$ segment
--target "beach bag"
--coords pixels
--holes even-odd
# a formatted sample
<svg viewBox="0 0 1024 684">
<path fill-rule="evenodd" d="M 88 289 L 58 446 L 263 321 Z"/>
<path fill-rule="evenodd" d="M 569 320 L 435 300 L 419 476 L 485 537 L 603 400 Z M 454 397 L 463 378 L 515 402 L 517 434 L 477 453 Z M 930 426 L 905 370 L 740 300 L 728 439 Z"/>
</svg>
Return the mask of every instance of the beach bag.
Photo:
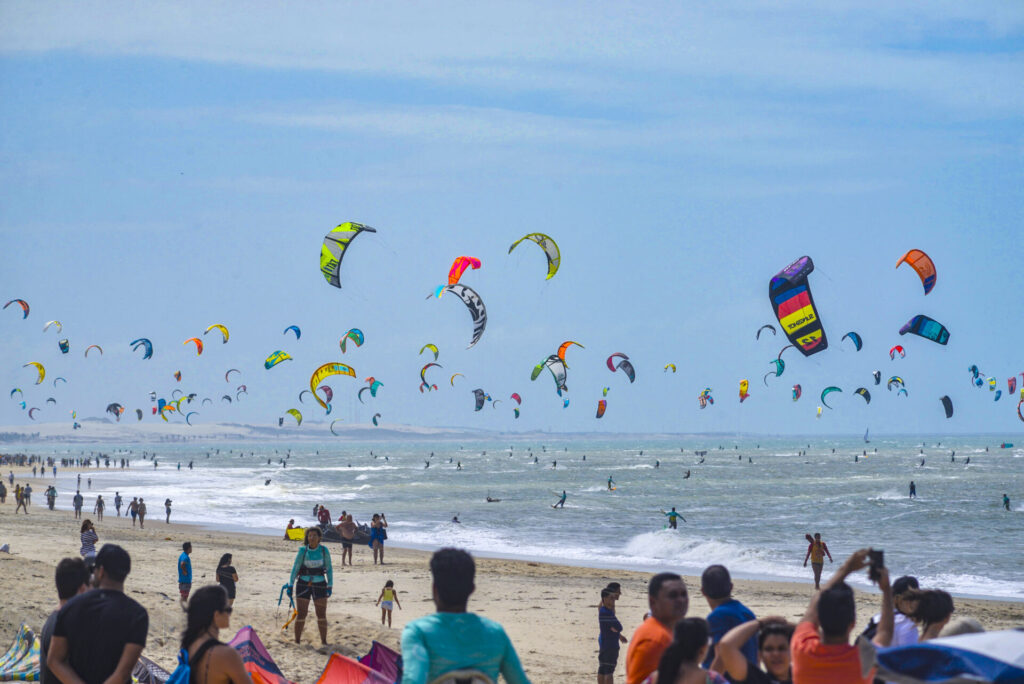
<svg viewBox="0 0 1024 684">
<path fill-rule="evenodd" d="M 178 654 L 179 664 L 166 681 L 166 684 L 190 684 L 191 680 L 191 669 L 187 650 L 183 649 Z M 205 652 L 215 646 L 221 644 L 217 640 L 211 639 L 202 644 L 195 654 L 195 659 L 198 664 Z"/>
<path fill-rule="evenodd" d="M 382 541 L 388 539 L 388 536 L 386 528 L 382 526 L 380 529 L 381 537 Z"/>
</svg>

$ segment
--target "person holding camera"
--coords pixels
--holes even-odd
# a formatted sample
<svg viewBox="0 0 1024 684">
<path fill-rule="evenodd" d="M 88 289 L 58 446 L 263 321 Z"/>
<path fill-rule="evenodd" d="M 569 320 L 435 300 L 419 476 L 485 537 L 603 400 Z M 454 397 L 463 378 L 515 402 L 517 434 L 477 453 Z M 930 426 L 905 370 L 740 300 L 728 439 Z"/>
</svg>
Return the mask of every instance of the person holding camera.
<svg viewBox="0 0 1024 684">
<path fill-rule="evenodd" d="M 853 553 L 841 566 L 820 592 L 812 598 L 802 619 L 795 630 L 791 643 L 793 681 L 802 684 L 871 684 L 874 678 L 872 644 L 884 647 L 889 646 L 893 636 L 894 614 L 892 593 L 881 551 L 862 549 Z M 869 577 L 881 590 L 881 617 L 875 637 L 869 642 L 860 636 L 851 646 L 850 636 L 856 624 L 856 611 L 853 589 L 844 581 L 848 575 L 869 566 Z"/>
<path fill-rule="evenodd" d="M 384 542 L 387 538 L 387 534 L 386 529 L 388 524 L 383 513 L 373 515 L 370 527 L 370 532 L 369 545 L 373 551 L 374 564 L 378 564 L 378 558 L 381 565 L 384 565 Z"/>
</svg>

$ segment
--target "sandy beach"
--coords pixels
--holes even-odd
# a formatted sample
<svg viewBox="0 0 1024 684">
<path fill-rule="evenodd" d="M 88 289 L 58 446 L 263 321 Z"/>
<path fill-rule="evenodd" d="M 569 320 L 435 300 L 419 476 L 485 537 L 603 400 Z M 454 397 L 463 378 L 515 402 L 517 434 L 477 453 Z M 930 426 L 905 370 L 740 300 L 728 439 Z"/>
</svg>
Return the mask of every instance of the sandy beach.
<svg viewBox="0 0 1024 684">
<path fill-rule="evenodd" d="M 298 543 L 264 536 L 213 531 L 163 522 L 162 507 L 155 506 L 145 529 L 132 528 L 130 519 L 108 516 L 96 525 L 101 543 L 114 542 L 128 549 L 134 563 L 125 590 L 149 610 L 151 631 L 144 654 L 169 670 L 173 668 L 184 616 L 178 602 L 175 564 L 184 540 L 193 542 L 194 588 L 212 582 L 216 563 L 222 553 L 231 552 L 240 578 L 230 634 L 221 634 L 226 641 L 240 627 L 252 624 L 287 677 L 298 683 L 314 682 L 328 659 L 319 649 L 314 620 L 309 621 L 300 646 L 280 630 L 288 615 L 287 605 L 277 606 L 280 587 L 286 583 Z M 589 681 L 596 671 L 597 637 L 596 605 L 600 588 L 610 581 L 620 581 L 624 590 L 616 612 L 630 635 L 646 611 L 646 573 L 573 567 L 533 562 L 479 558 L 476 591 L 469 608 L 504 624 L 533 682 Z M 398 649 L 402 625 L 433 610 L 427 552 L 386 548 L 386 566 L 374 566 L 369 548 L 356 546 L 353 568 L 340 567 L 340 546 L 330 545 L 335 565 L 335 591 L 328 608 L 330 649 L 353 657 L 365 654 L 374 639 Z M 5 598 L 0 625 L 0 645 L 10 643 L 21 621 L 38 630 L 57 602 L 52 573 L 59 558 L 79 555 L 79 525 L 68 511 L 51 512 L 35 503 L 29 515 L 15 515 L 11 496 L 0 509 L 0 543 L 10 543 L 11 554 L 0 554 L 0 590 Z M 813 590 L 811 584 L 737 580 L 735 595 L 758 615 L 777 614 L 798 620 Z M 976 617 L 990 630 L 1015 626 L 1024 621 L 1024 604 L 957 598 L 957 614 Z M 403 609 L 394 611 L 393 629 L 380 626 L 380 611 L 372 605 L 387 578 L 395 581 Z M 685 578 L 691 593 L 690 615 L 705 615 L 708 609 L 695 578 Z M 858 591 L 858 619 L 863 624 L 876 609 L 878 596 Z M 615 675 L 624 677 L 624 656 Z"/>
</svg>

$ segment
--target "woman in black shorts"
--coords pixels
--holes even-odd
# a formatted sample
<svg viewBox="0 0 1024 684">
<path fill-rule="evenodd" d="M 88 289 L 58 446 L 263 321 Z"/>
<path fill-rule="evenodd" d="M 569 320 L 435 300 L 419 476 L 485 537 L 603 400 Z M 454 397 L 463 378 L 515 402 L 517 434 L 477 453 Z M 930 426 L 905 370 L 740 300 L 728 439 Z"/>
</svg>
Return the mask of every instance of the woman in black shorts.
<svg viewBox="0 0 1024 684">
<path fill-rule="evenodd" d="M 333 586 L 333 575 L 330 554 L 327 548 L 321 544 L 321 532 L 316 526 L 306 529 L 304 546 L 298 551 L 291 574 L 289 584 L 293 587 L 297 613 L 295 624 L 295 642 L 299 643 L 308 611 L 310 599 L 313 601 L 322 644 L 327 646 L 327 625 L 326 610 L 327 598 L 331 595 Z"/>
<path fill-rule="evenodd" d="M 238 577 L 236 570 L 232 565 L 232 554 L 227 553 L 222 555 L 217 567 L 216 574 L 216 578 L 219 584 L 225 588 L 228 596 L 228 605 L 231 607 L 236 596 L 236 584 Z"/>
</svg>

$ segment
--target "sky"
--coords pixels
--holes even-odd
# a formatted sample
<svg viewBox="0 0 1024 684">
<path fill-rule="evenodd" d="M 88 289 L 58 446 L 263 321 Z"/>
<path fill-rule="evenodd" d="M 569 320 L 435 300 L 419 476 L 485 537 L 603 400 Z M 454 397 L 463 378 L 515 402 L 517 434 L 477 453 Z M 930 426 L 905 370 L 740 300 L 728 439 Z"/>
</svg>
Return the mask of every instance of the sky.
<svg viewBox="0 0 1024 684">
<path fill-rule="evenodd" d="M 151 421 L 149 392 L 169 398 L 174 388 L 209 398 L 192 421 L 273 424 L 295 406 L 308 420 L 366 424 L 378 412 L 382 423 L 549 432 L 744 432 L 773 434 L 994 433 L 1024 439 L 1017 409 L 1023 370 L 1024 250 L 1024 6 L 1018 3 L 896 2 L 868 8 L 854 2 L 567 3 L 130 3 L 0 3 L 0 238 L 0 298 L 29 301 L 27 320 L 14 304 L 0 315 L 0 387 L 21 388 L 39 423 L 102 415 L 113 401 Z M 766 289 L 771 276 L 804 254 L 816 263 L 809 281 L 830 346 L 810 358 L 788 350 L 784 375 L 762 380 L 785 340 L 755 331 L 774 320 Z M 472 349 L 470 314 L 455 296 L 427 300 L 460 254 L 481 258 L 483 267 L 462 277 L 487 304 L 488 328 Z M 336 290 L 318 272 L 323 235 L 346 220 L 376 227 L 351 243 Z M 356 368 L 357 378 L 335 378 L 331 416 L 300 394 L 316 366 L 337 360 Z M 531 382 L 530 371 L 567 339 L 585 346 L 568 351 L 567 408 L 547 373 Z M 937 287 L 926 297 L 916 273 L 896 261 L 911 247 L 927 251 L 938 267 Z M 897 332 L 916 313 L 940 320 L 952 333 L 946 347 Z M 509 245 L 531 231 L 552 235 L 562 251 L 561 268 L 549 281 L 542 250 L 526 242 L 509 255 Z M 441 367 L 427 371 L 438 391 L 418 392 L 427 342 L 439 346 Z M 626 353 L 638 371 L 635 384 L 604 366 L 611 352 Z M 0 425 L 31 426 L 15 395 L 0 411 Z M 1003 398 L 970 384 L 971 364 L 997 379 Z M 342 354 L 337 341 L 353 326 L 365 332 L 366 344 Z M 384 383 L 377 397 L 360 404 L 355 394 L 369 375 Z M 154 357 L 144 362 L 128 343 L 142 336 L 154 341 Z M 474 412 L 472 389 L 480 387 L 502 403 Z M 262 360 L 280 348 L 294 358 L 266 371 Z M 202 332 L 214 322 L 232 331 L 227 344 Z M 885 391 L 886 378 L 903 376 L 909 396 Z M 841 387 L 819 420 L 820 391 Z M 696 395 L 712 387 L 715 404 L 701 411 Z M 29 360 L 45 364 L 48 377 L 37 386 Z M 201 357 L 182 341 L 195 335 L 207 343 Z M 841 337 L 850 330 L 865 340 L 860 353 Z M 522 395 L 521 418 L 513 419 L 510 393 Z M 740 405 L 737 384 L 749 379 L 751 397 Z M 954 400 L 954 418 L 946 420 L 939 397 Z M 894 344 L 903 344 L 907 358 L 889 360 Z M 594 418 L 606 386 L 607 414 Z M 868 387 L 871 405 L 853 392 Z"/>
</svg>

